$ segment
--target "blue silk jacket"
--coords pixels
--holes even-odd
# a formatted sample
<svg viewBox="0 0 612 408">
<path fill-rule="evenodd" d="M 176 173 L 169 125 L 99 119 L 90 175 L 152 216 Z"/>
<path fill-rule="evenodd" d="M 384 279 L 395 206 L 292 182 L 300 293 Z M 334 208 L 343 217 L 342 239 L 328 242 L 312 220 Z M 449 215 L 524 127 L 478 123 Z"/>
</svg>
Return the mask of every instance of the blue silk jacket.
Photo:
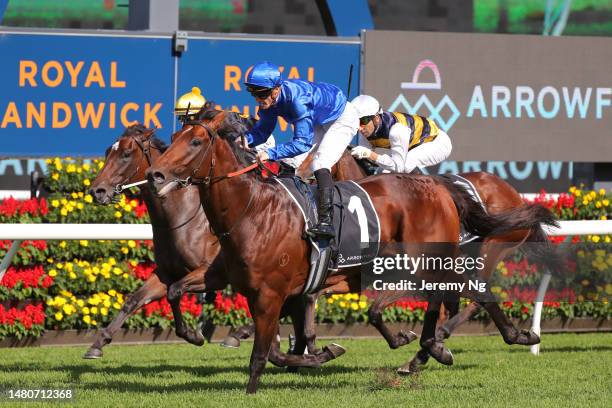
<svg viewBox="0 0 612 408">
<path fill-rule="evenodd" d="M 271 160 L 276 160 L 293 157 L 306 152 L 312 147 L 314 136 L 314 127 L 336 120 L 343 112 L 347 101 L 346 97 L 340 89 L 334 85 L 326 83 L 315 83 L 299 80 L 284 80 L 281 85 L 281 91 L 275 104 L 269 108 L 259 110 L 259 119 L 255 126 L 246 136 L 250 145 L 255 146 L 265 142 L 276 126 L 278 117 L 281 117 L 294 126 L 294 136 L 289 142 L 280 144 L 267 150 Z"/>
</svg>

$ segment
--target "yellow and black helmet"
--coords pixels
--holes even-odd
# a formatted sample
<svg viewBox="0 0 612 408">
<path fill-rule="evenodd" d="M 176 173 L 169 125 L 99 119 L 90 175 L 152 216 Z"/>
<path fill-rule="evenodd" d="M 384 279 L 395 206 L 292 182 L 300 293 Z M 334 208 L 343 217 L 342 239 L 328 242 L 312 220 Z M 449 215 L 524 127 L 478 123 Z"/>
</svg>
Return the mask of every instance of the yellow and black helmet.
<svg viewBox="0 0 612 408">
<path fill-rule="evenodd" d="M 174 113 L 175 115 L 180 117 L 185 116 L 192 115 L 198 112 L 206 103 L 206 99 L 202 96 L 201 91 L 198 87 L 193 87 L 191 92 L 185 94 L 180 97 L 176 102 Z"/>
</svg>

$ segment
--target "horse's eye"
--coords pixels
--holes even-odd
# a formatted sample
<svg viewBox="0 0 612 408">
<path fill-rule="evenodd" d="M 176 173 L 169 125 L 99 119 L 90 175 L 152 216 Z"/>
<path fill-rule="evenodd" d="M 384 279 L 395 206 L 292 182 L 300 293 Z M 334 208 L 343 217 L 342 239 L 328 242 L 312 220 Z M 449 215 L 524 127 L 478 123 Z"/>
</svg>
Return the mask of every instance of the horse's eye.
<svg viewBox="0 0 612 408">
<path fill-rule="evenodd" d="M 130 157 L 131 153 L 131 151 L 127 151 L 127 150 L 122 152 L 122 156 L 120 156 L 124 159 L 126 159 Z"/>
<path fill-rule="evenodd" d="M 189 143 L 193 146 L 200 146 L 202 143 L 203 142 L 199 139 L 194 139 Z"/>
</svg>

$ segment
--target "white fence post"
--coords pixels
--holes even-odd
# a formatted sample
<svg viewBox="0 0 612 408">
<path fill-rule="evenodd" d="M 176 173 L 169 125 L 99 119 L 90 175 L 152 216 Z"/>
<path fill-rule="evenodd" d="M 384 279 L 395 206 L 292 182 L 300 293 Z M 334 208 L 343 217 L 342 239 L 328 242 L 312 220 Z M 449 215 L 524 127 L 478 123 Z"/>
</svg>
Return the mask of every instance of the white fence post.
<svg viewBox="0 0 612 408">
<path fill-rule="evenodd" d="M 2 281 L 3 277 L 11 263 L 13 258 L 17 251 L 22 241 L 23 240 L 14 240 L 11 245 L 5 256 L 0 264 L 0 284 Z"/>
</svg>

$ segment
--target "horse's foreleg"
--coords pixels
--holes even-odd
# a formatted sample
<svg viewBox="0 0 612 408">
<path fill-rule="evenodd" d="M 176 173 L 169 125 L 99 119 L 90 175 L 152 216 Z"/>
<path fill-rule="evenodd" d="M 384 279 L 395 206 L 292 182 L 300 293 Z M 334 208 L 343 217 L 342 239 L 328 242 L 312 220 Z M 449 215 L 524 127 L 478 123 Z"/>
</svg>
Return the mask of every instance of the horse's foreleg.
<svg viewBox="0 0 612 408">
<path fill-rule="evenodd" d="M 254 322 L 231 330 L 229 334 L 225 337 L 221 343 L 221 346 L 231 348 L 236 348 L 240 347 L 241 340 L 247 339 L 252 336 L 255 331 L 255 327 Z"/>
<path fill-rule="evenodd" d="M 172 308 L 175 321 L 176 333 L 177 335 L 192 344 L 200 346 L 206 342 L 201 330 L 189 328 L 184 321 L 182 315 L 180 308 L 180 301 L 184 293 L 200 293 L 206 291 L 218 290 L 223 288 L 225 283 L 225 278 L 221 277 L 217 270 L 210 268 L 206 265 L 198 268 L 189 273 L 181 279 L 173 283 L 168 289 L 168 300 Z"/>
<path fill-rule="evenodd" d="M 491 302 L 485 302 L 487 303 L 481 304 L 489 314 L 507 344 L 532 345 L 540 343 L 540 337 L 532 330 L 517 329 L 501 309 L 497 303 Z"/>
<path fill-rule="evenodd" d="M 453 331 L 459 326 L 468 320 L 481 309 L 480 305 L 475 302 L 471 302 L 460 312 L 456 314 L 445 322 L 441 327 L 437 327 L 435 335 L 436 341 L 441 342 L 450 337 Z"/>
<path fill-rule="evenodd" d="M 435 300 L 430 300 L 426 311 L 420 341 L 421 348 L 426 349 L 433 358 L 445 365 L 453 365 L 453 357 L 451 352 L 444 345 L 442 341 L 437 341 L 435 337 L 436 325 L 438 318 L 441 301 Z"/>
<path fill-rule="evenodd" d="M 247 387 L 246 392 L 250 394 L 256 392 L 260 377 L 267 362 L 271 348 L 272 343 L 278 331 L 278 322 L 283 299 L 275 292 L 269 290 L 265 292 L 261 291 L 257 294 L 256 299 L 249 299 L 249 306 L 252 311 L 255 324 L 255 330 L 254 343 L 251 355 L 249 369 L 249 381 Z"/>
<path fill-rule="evenodd" d="M 126 299 L 118 314 L 108 326 L 98 332 L 93 344 L 82 358 L 93 359 L 103 357 L 102 348 L 111 342 L 114 334 L 123 324 L 129 317 L 133 313 L 147 303 L 151 301 L 159 299 L 166 295 L 166 285 L 162 283 L 156 273 L 150 276 L 140 288 Z"/>
<path fill-rule="evenodd" d="M 397 296 L 387 294 L 383 292 L 376 297 L 368 312 L 368 319 L 370 324 L 371 324 L 377 329 L 387 342 L 391 349 L 396 349 L 417 339 L 417 335 L 411 331 L 406 332 L 401 330 L 396 334 L 392 333 L 388 326 L 383 322 L 382 313 L 386 307 L 396 300 Z"/>
</svg>

